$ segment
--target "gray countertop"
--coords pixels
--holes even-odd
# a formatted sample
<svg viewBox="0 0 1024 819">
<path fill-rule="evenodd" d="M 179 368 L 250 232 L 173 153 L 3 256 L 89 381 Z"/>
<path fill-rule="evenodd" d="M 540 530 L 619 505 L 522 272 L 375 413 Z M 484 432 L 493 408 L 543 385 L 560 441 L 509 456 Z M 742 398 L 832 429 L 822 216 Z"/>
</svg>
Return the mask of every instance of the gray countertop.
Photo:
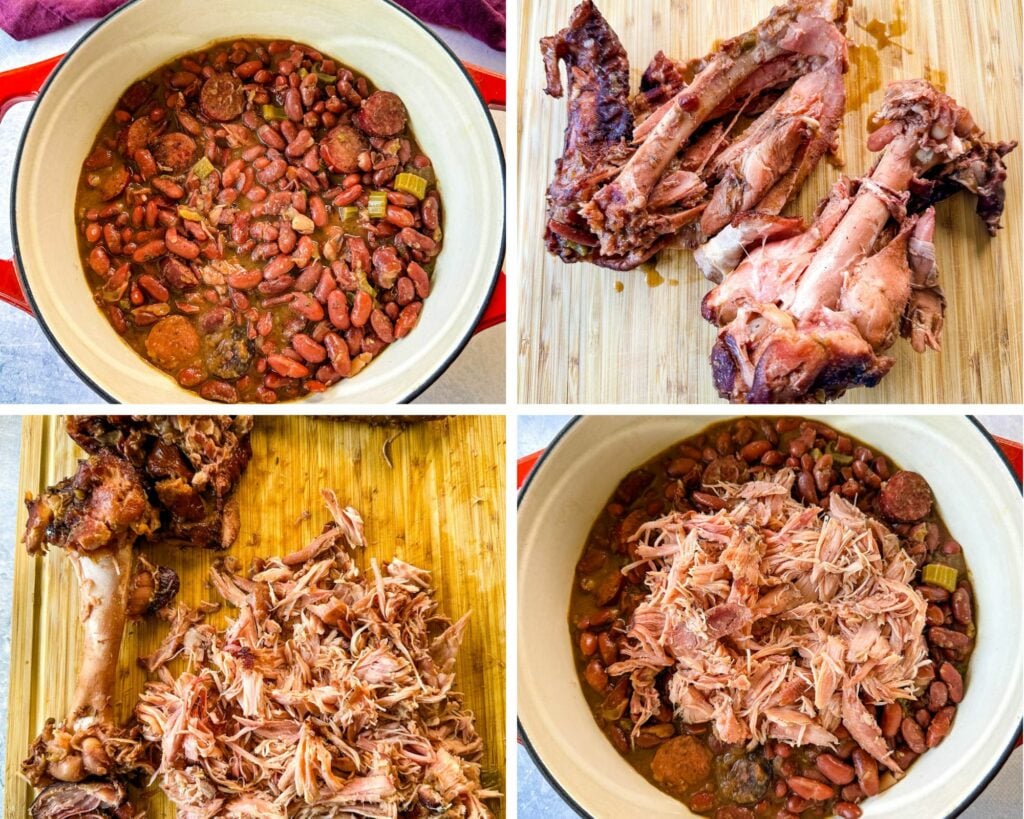
<svg viewBox="0 0 1024 819">
<path fill-rule="evenodd" d="M 550 819 L 573 819 L 577 814 L 556 792 L 533 761 L 524 746 L 520 744 L 517 748 L 517 803 L 520 816 Z M 995 779 L 962 816 L 966 819 L 1020 819 L 1022 808 L 1022 748 L 1017 748 L 1011 755 Z M 572 416 L 520 416 L 518 422 L 517 457 L 522 457 L 544 448 Z M 1021 416 L 979 416 L 979 420 L 992 433 L 1016 441 L 1024 439 Z"/>
<path fill-rule="evenodd" d="M 69 404 L 104 403 L 102 399 L 71 370 L 51 344 L 35 319 L 16 308 L 0 302 L 0 404 Z M 502 324 L 474 336 L 446 372 L 416 399 L 414 403 L 505 403 L 505 328 Z M 13 107 L 0 123 L 0 258 L 11 259 L 12 249 L 9 221 L 11 177 L 15 155 L 31 105 L 21 104 Z M 0 31 L 0 71 L 30 64 L 64 52 L 96 22 L 88 21 L 41 37 L 19 43 Z M 432 26 L 461 59 L 499 73 L 505 74 L 505 56 L 460 32 Z M 505 114 L 496 110 L 493 114 L 503 140 L 505 135 Z"/>
</svg>

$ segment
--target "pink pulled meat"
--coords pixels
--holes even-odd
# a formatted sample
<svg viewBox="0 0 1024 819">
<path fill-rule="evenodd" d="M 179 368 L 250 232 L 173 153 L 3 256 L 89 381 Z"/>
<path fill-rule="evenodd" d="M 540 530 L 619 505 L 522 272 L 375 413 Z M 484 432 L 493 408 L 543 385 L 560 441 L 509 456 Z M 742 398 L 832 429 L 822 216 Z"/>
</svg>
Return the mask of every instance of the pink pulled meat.
<svg viewBox="0 0 1024 819">
<path fill-rule="evenodd" d="M 726 743 L 762 743 L 771 738 L 797 745 L 835 746 L 835 730 L 842 723 L 862 748 L 897 775 L 901 773 L 873 715 L 875 706 L 916 698 L 922 669 L 929 663 L 924 636 L 926 601 L 909 585 L 916 569 L 892 532 L 834 493 L 828 510 L 802 505 L 790 496 L 795 473 L 785 468 L 766 481 L 720 485 L 715 489 L 728 506 L 715 514 L 675 513 L 644 525 L 636 532 L 638 565 L 646 565 L 648 594 L 632 615 L 623 660 L 608 668 L 612 676 L 630 675 L 634 693 L 630 705 L 636 733 L 661 707 L 655 676 L 668 670 L 667 692 L 676 717 L 688 723 L 709 723 L 714 735 Z"/>
<path fill-rule="evenodd" d="M 454 661 L 469 615 L 453 624 L 440 614 L 429 583 L 429 574 L 397 559 L 362 574 L 354 564 L 348 549 L 363 545 L 362 522 L 355 510 L 342 507 L 332 492 L 323 493 L 334 522 L 306 548 L 285 557 L 259 562 L 246 577 L 223 565 L 214 568 L 210 577 L 220 596 L 239 613 L 223 630 L 194 624 L 175 646 L 187 659 L 187 669 L 176 676 L 161 668 L 159 682 L 148 684 L 135 711 L 146 739 L 160 747 L 162 759 L 157 773 L 161 787 L 186 819 L 219 816 L 305 817 L 329 815 L 379 817 L 438 815 L 484 819 L 492 815 L 484 801 L 499 796 L 480 783 L 481 740 L 454 684 Z"/>
<path fill-rule="evenodd" d="M 742 213 L 698 251 L 695 258 L 707 277 L 719 284 L 703 298 L 702 315 L 721 329 L 710 359 L 718 393 L 734 402 L 765 403 L 817 400 L 835 397 L 856 386 L 875 386 L 895 362 L 886 352 L 901 334 L 909 339 L 915 352 L 940 348 L 945 301 L 938 279 L 934 248 L 935 214 L 931 204 L 962 189 L 978 195 L 978 211 L 990 234 L 994 234 L 1002 211 L 1007 170 L 1002 159 L 1017 143 L 989 142 L 965 108 L 921 79 L 890 84 L 879 115 L 885 124 L 870 136 L 868 148 L 883 152 L 870 173 L 856 181 L 841 179 L 820 206 L 811 225 L 801 230 L 795 220 L 759 213 Z"/>
<path fill-rule="evenodd" d="M 638 95 L 629 97 L 628 58 L 619 40 L 591 0 L 582 0 L 565 29 L 541 42 L 547 74 L 547 93 L 558 98 L 563 92 L 558 62 L 565 62 L 569 89 L 565 146 L 548 193 L 547 248 L 567 262 L 584 260 L 615 269 L 632 269 L 669 244 L 694 248 L 725 227 L 735 215 L 755 208 L 776 215 L 797 191 L 825 152 L 833 150 L 845 103 L 846 42 L 843 31 L 849 0 L 789 0 L 748 32 L 725 41 L 706 57 L 682 65 L 659 51 L 645 73 Z M 746 131 L 738 133 L 740 116 L 757 118 Z"/>
</svg>

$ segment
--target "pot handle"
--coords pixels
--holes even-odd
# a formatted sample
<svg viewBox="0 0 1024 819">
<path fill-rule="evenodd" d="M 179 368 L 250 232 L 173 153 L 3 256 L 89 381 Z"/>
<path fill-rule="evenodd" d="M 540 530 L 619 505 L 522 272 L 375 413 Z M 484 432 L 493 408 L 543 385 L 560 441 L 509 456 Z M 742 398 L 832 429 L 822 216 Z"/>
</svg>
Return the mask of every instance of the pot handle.
<svg viewBox="0 0 1024 819">
<path fill-rule="evenodd" d="M 34 64 L 0 72 L 0 121 L 15 104 L 33 100 L 56 64 L 62 59 L 63 55 L 59 55 Z M 0 259 L 0 300 L 31 313 L 31 309 L 11 260 Z"/>
<path fill-rule="evenodd" d="M 506 107 L 506 78 L 502 75 L 469 63 L 462 63 L 466 69 L 485 102 L 489 107 Z"/>
<path fill-rule="evenodd" d="M 472 64 L 464 63 L 466 69 L 486 104 L 490 107 L 504 108 L 506 101 L 506 81 L 504 76 Z M 497 281 L 489 303 L 474 332 L 478 333 L 506 321 L 506 275 L 502 271 Z"/>
<path fill-rule="evenodd" d="M 540 450 L 531 454 L 519 458 L 517 462 L 517 488 L 521 488 L 527 477 L 543 454 L 545 450 Z"/>
</svg>

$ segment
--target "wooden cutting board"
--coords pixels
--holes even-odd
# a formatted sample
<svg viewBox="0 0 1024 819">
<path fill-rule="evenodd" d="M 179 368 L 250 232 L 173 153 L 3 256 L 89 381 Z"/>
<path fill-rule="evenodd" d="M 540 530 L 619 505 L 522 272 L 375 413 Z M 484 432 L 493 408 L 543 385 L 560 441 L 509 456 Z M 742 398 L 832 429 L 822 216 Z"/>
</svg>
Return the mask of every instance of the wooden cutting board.
<svg viewBox="0 0 1024 819">
<path fill-rule="evenodd" d="M 538 40 L 566 26 L 577 0 L 523 0 L 520 48 L 519 217 L 522 277 L 519 314 L 519 396 L 525 402 L 609 402 L 680 403 L 719 402 L 707 361 L 717 331 L 699 316 L 699 303 L 711 286 L 700 274 L 687 251 L 666 251 L 656 260 L 656 273 L 607 271 L 592 265 L 566 265 L 546 253 L 543 244 L 545 191 L 562 148 L 566 101 L 546 97 Z M 867 117 L 880 106 L 886 83 L 925 76 L 967 107 L 992 139 L 1021 139 L 1021 7 L 1007 0 L 854 0 L 847 35 L 853 44 L 846 82 L 848 105 L 840 140 L 843 170 L 822 161 L 786 212 L 808 217 L 839 175 L 862 176 L 874 161 L 865 147 Z M 898 362 L 877 388 L 852 390 L 843 400 L 850 402 L 1020 402 L 1022 391 L 1022 151 L 1019 147 L 1008 159 L 1007 207 L 1001 232 L 991 241 L 974 213 L 974 197 L 963 194 L 937 206 L 936 253 L 948 304 L 942 352 L 918 355 L 901 339 L 890 352 Z M 677 58 L 701 57 L 719 40 L 747 31 L 781 0 L 596 0 L 630 56 L 633 91 L 650 58 L 660 49 Z"/>
<path fill-rule="evenodd" d="M 355 557 L 360 567 L 397 557 L 432 572 L 442 611 L 453 619 L 472 609 L 471 623 L 457 661 L 456 689 L 464 692 L 484 741 L 485 783 L 505 791 L 505 554 L 504 549 L 505 423 L 501 416 L 463 416 L 412 426 L 386 445 L 393 466 L 388 465 L 383 449 L 396 430 L 328 419 L 258 416 L 252 436 L 253 457 L 236 493 L 241 507 L 241 533 L 231 552 L 247 568 L 255 556 L 281 555 L 305 546 L 330 518 L 319 495 L 321 488 L 334 488 L 343 504 L 355 506 L 364 517 L 368 548 Z M 77 588 L 69 561 L 57 548 L 44 558 L 32 559 L 19 541 L 15 550 L 5 816 L 24 817 L 34 792 L 17 773 L 25 752 L 49 715 L 61 718 L 73 688 L 80 645 Z M 64 433 L 62 418 L 26 417 L 23 427 L 20 489 L 36 493 L 72 473 L 82 453 Z M 120 654 L 118 713 L 126 718 L 147 677 L 134 660 L 154 650 L 167 630 L 163 621 L 149 620 L 130 625 Z M 151 561 L 174 568 L 182 580 L 179 598 L 191 605 L 218 598 L 206 582 L 208 568 L 223 553 L 157 547 L 146 552 Z M 176 813 L 156 787 L 146 816 L 171 819 Z M 235 610 L 229 608 L 212 619 L 218 625 Z M 24 530 L 25 510 L 18 509 L 18 533 Z"/>
</svg>

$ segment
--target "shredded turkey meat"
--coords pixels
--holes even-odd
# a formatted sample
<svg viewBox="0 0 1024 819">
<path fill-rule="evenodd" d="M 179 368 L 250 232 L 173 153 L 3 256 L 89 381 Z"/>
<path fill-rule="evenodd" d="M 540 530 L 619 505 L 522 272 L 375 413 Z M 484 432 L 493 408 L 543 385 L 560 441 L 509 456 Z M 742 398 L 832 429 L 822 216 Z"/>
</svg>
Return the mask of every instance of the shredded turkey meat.
<svg viewBox="0 0 1024 819">
<path fill-rule="evenodd" d="M 468 621 L 468 614 L 453 624 L 439 613 L 427 573 L 397 559 L 380 566 L 373 560 L 365 576 L 354 564 L 349 550 L 364 544 L 361 518 L 355 510 L 342 507 L 333 493 L 323 493 L 334 522 L 306 548 L 287 556 L 259 562 L 248 577 L 221 563 L 211 571 L 213 587 L 238 614 L 223 630 L 194 624 L 172 648 L 185 656 L 187 669 L 176 676 L 161 667 L 159 682 L 148 684 L 135 711 L 146 739 L 161 748 L 160 785 L 185 819 L 221 816 L 307 817 L 331 815 L 377 817 L 491 817 L 485 801 L 500 795 L 481 786 L 479 761 L 483 745 L 460 694 L 453 690 L 455 657 Z"/>
<path fill-rule="evenodd" d="M 630 705 L 636 732 L 660 708 L 656 676 L 668 671 L 667 694 L 678 718 L 688 723 L 709 723 L 715 736 L 727 743 L 760 744 L 771 738 L 797 745 L 835 746 L 835 730 L 842 723 L 863 749 L 897 775 L 901 774 L 874 718 L 874 706 L 917 697 L 922 669 L 930 663 L 924 635 L 926 602 L 910 585 L 916 566 L 900 547 L 897 536 L 835 493 L 827 510 L 800 504 L 790 496 L 795 473 L 783 468 L 769 480 L 716 486 L 727 507 L 715 513 L 675 513 L 643 525 L 636 533 L 638 564 L 650 567 L 646 579 L 648 594 L 631 617 L 625 659 L 608 668 L 612 676 L 630 675 L 634 692 Z"/>
</svg>

